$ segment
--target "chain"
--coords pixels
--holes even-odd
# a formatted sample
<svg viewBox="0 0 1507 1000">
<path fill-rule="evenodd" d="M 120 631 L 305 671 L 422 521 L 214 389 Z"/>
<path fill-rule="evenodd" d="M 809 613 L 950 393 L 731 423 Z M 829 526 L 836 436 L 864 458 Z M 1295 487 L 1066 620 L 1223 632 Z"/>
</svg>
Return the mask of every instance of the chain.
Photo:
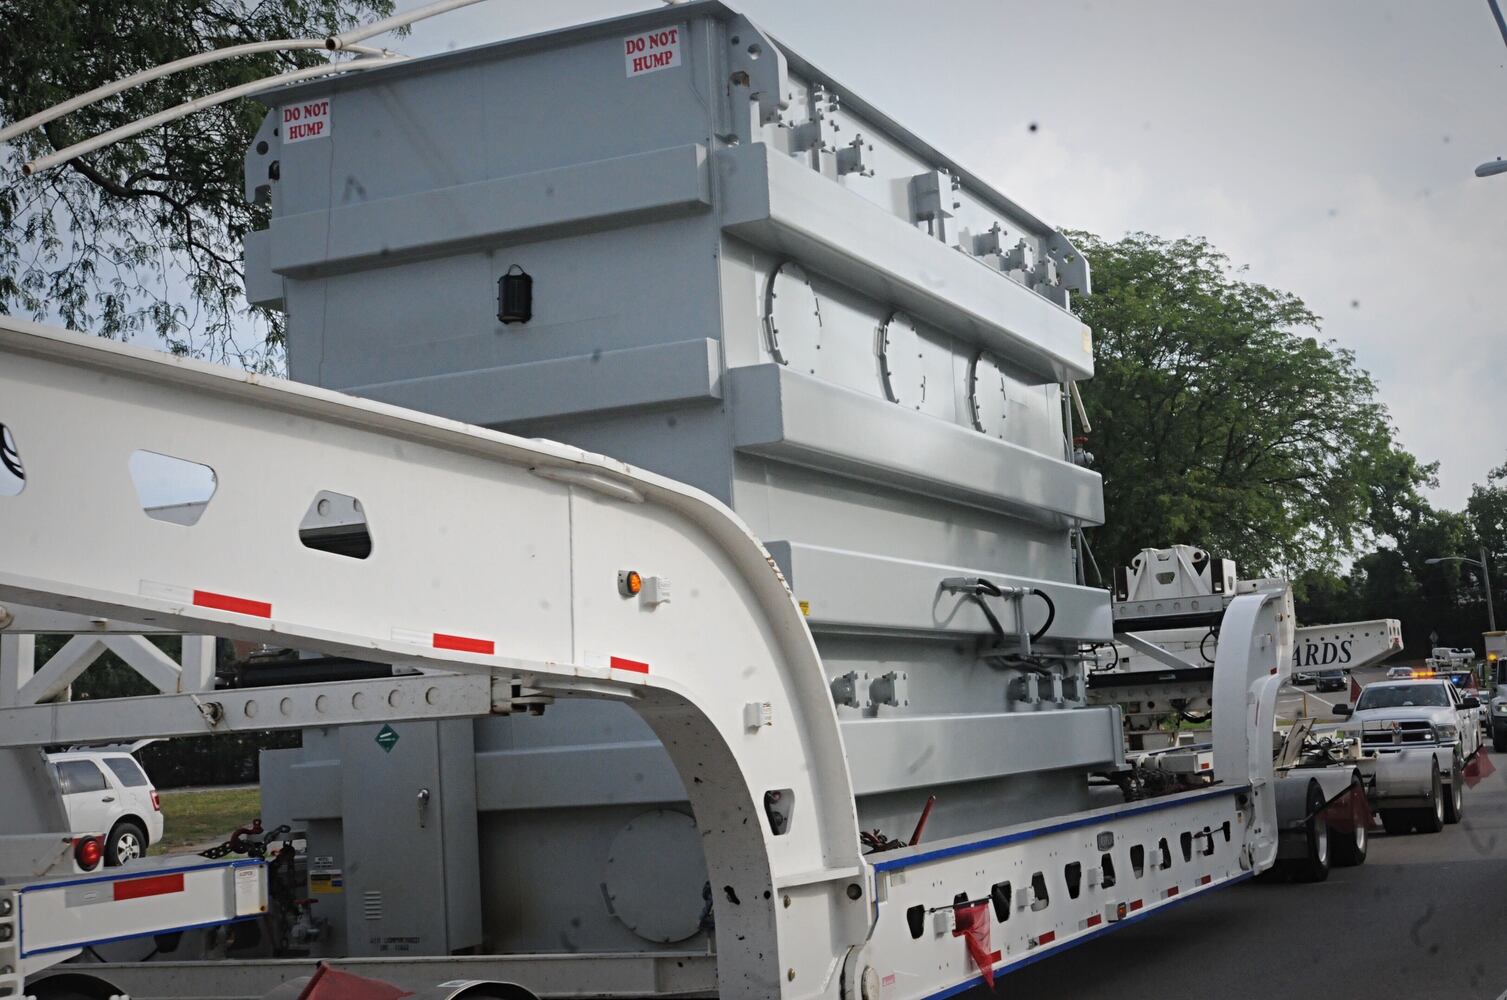
<svg viewBox="0 0 1507 1000">
<path fill-rule="evenodd" d="M 290 825 L 281 825 L 264 834 L 259 816 L 249 827 L 242 827 L 233 832 L 230 839 L 221 844 L 201 851 L 199 856 L 210 859 L 217 859 L 233 854 L 241 854 L 251 858 L 261 859 L 265 857 L 268 843 L 291 830 Z M 261 839 L 249 839 L 261 836 Z"/>
</svg>

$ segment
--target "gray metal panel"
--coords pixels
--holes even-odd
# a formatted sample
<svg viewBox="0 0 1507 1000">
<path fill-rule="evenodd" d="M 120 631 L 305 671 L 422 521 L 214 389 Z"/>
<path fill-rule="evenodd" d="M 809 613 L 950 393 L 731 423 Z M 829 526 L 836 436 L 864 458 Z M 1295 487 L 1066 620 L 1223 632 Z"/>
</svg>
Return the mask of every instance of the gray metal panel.
<svg viewBox="0 0 1507 1000">
<path fill-rule="evenodd" d="M 763 539 L 793 541 L 825 547 L 944 565 L 957 565 L 1042 579 L 1067 581 L 1073 578 L 1072 555 L 1056 528 L 971 506 L 940 501 L 936 498 L 742 452 L 737 455 L 735 489 L 737 510 Z"/>
<path fill-rule="evenodd" d="M 655 740 L 630 743 L 589 743 L 565 747 L 484 751 L 477 755 L 477 808 L 482 811 L 514 811 L 631 804 L 680 803 L 686 800 L 686 792 L 662 744 Z"/>
<path fill-rule="evenodd" d="M 808 619 L 814 631 L 828 628 L 913 631 L 922 633 L 987 634 L 992 629 L 974 603 L 940 592 L 940 582 L 949 576 L 984 576 L 1005 587 L 1037 587 L 1051 595 L 1056 611 L 1049 633 L 1052 638 L 1088 642 L 1107 642 L 1113 638 L 1113 622 L 1102 590 L 1060 582 L 960 566 L 951 566 L 880 556 L 785 541 L 765 541 L 798 597 L 820 593 L 821 599 L 812 603 Z M 1013 603 L 998 601 L 992 606 L 1007 633 L 1017 629 Z M 1039 628 L 1044 617 L 1041 603 L 1033 598 L 1027 608 L 1028 627 Z"/>
<path fill-rule="evenodd" d="M 622 409 L 706 401 L 720 399 L 721 356 L 717 340 L 699 339 L 431 376 L 355 387 L 353 394 L 480 425 L 490 426 Z"/>
<path fill-rule="evenodd" d="M 471 720 L 397 724 L 398 742 L 387 751 L 374 740 L 381 727 L 354 725 L 340 729 L 341 767 L 362 780 L 342 780 L 341 811 L 346 858 L 345 903 L 350 953 L 366 955 L 405 953 L 445 954 L 481 944 L 480 887 L 475 877 L 478 859 L 474 740 Z M 419 795 L 427 790 L 427 807 L 419 809 Z"/>
<path fill-rule="evenodd" d="M 306 279 L 286 279 L 291 371 L 297 379 L 342 389 L 446 373 L 479 370 L 713 336 L 718 330 L 716 283 L 716 230 L 709 214 L 557 239 L 546 233 L 532 242 L 403 263 L 396 266 Z M 533 318 L 526 324 L 503 325 L 496 318 L 498 278 L 515 263 L 532 276 Z M 446 392 L 437 388 L 428 403 L 414 405 L 427 412 L 442 405 Z"/>
<path fill-rule="evenodd" d="M 666 219 L 711 208 L 710 181 L 704 145 L 690 145 L 576 164 L 274 218 L 271 225 L 270 266 L 277 274 L 292 275 L 377 261 L 387 265 L 409 256 L 461 251 L 479 246 L 518 241 L 545 229 L 558 236 Z"/>
<path fill-rule="evenodd" d="M 713 160 L 725 193 L 720 215 L 725 229 L 743 239 L 793 255 L 856 288 L 994 350 L 1027 362 L 1056 378 L 1088 378 L 1093 372 L 1090 329 L 1072 314 L 975 259 L 936 240 L 804 166 L 761 143 L 719 150 Z"/>
<path fill-rule="evenodd" d="M 259 760 L 262 810 L 274 826 L 279 822 L 301 822 L 311 820 L 339 818 L 342 798 L 341 765 L 337 747 L 329 758 L 318 758 L 310 744 L 312 730 L 304 730 L 304 748 L 260 751 Z"/>
<path fill-rule="evenodd" d="M 514 51 L 506 58 L 472 58 L 496 47 L 412 60 L 401 68 L 418 71 L 332 81 L 308 90 L 287 89 L 264 95 L 279 104 L 299 101 L 316 92 L 331 98 L 329 139 L 280 144 L 280 216 L 325 210 L 334 205 L 376 200 L 696 143 L 710 143 L 715 129 L 711 117 L 724 89 L 706 76 L 706 59 L 689 57 L 681 67 L 625 79 L 621 36 L 556 33 L 548 44 Z M 702 49 L 709 21 L 691 20 L 687 56 Z"/>
<path fill-rule="evenodd" d="M 247 233 L 243 240 L 244 258 L 244 277 L 246 296 L 249 304 L 275 309 L 283 308 L 283 293 L 281 277 L 273 273 L 271 267 L 271 238 L 269 229 Z"/>
<path fill-rule="evenodd" d="M 910 788 L 938 787 L 946 784 L 1060 768 L 1088 768 L 1111 765 L 1122 757 L 1117 709 L 1109 707 L 967 716 L 951 715 L 846 721 L 841 728 L 855 790 L 860 795 Z"/>
<path fill-rule="evenodd" d="M 728 394 L 733 404 L 735 445 L 741 450 L 870 479 L 922 493 L 1036 520 L 1102 524 L 1103 502 L 1099 475 L 1083 468 L 799 374 L 775 363 L 733 369 L 728 372 Z"/>
</svg>

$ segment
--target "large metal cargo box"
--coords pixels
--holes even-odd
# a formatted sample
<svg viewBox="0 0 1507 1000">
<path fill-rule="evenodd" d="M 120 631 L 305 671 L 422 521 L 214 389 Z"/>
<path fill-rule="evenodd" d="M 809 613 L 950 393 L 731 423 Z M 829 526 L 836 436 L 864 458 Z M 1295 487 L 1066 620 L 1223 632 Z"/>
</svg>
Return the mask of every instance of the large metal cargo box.
<svg viewBox="0 0 1507 1000">
<path fill-rule="evenodd" d="M 1074 530 L 1102 521 L 1100 477 L 1075 462 L 1066 384 L 1092 374 L 1091 333 L 1068 309 L 1071 294 L 1088 292 L 1088 266 L 1065 238 L 719 2 L 697 2 L 282 90 L 245 162 L 248 196 L 271 200 L 271 226 L 247 239 L 248 290 L 254 301 L 286 310 L 291 375 L 304 381 L 512 432 L 573 443 L 694 484 L 728 503 L 760 536 L 801 602 L 831 678 L 864 827 L 907 836 L 928 794 L 939 796 L 928 835 L 948 836 L 1087 806 L 1086 774 L 1119 758 L 1120 722 L 1114 709 L 1085 707 L 1080 646 L 1112 638 L 1108 595 L 1079 583 Z M 482 722 L 476 738 L 483 867 L 506 854 L 487 845 L 591 840 L 578 825 L 595 810 L 617 831 L 626 805 L 656 810 L 677 799 L 674 775 L 647 729 L 625 709 L 555 705 L 542 718 Z M 979 655 L 997 640 L 978 604 L 941 586 L 946 578 L 977 576 L 1046 593 L 1054 609 L 1031 669 Z M 490 784 L 543 743 L 561 780 L 550 787 L 513 781 L 498 795 Z M 489 919 L 487 947 L 554 947 L 581 939 L 565 926 L 495 934 Z M 1006 636 L 1045 624 L 1046 600 L 993 603 Z M 597 891 L 601 874 L 588 866 L 563 875 L 571 894 Z M 373 511 L 373 559 L 381 560 L 380 512 Z M 312 114 L 324 128 L 283 133 Z"/>
</svg>

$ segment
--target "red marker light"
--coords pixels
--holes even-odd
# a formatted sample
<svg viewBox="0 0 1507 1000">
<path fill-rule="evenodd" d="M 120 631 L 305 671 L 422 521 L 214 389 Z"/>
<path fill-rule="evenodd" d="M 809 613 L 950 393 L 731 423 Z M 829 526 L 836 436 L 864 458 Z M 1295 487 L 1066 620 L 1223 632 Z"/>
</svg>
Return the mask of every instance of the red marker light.
<svg viewBox="0 0 1507 1000">
<path fill-rule="evenodd" d="M 103 857 L 103 846 L 102 839 L 98 837 L 86 837 L 76 839 L 74 843 L 76 863 L 85 871 L 91 871 L 98 867 Z"/>
<path fill-rule="evenodd" d="M 159 794 L 154 788 L 150 792 L 150 800 L 154 811 L 161 812 L 161 804 Z"/>
</svg>

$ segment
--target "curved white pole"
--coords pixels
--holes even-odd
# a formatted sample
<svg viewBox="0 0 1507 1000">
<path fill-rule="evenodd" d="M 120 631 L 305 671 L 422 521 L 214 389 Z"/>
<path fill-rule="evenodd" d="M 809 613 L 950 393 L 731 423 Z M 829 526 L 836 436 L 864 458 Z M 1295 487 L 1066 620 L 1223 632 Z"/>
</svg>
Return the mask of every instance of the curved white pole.
<svg viewBox="0 0 1507 1000">
<path fill-rule="evenodd" d="M 38 158 L 24 165 L 23 173 L 27 175 L 61 164 L 92 151 L 203 109 L 266 90 L 274 86 L 351 70 L 365 70 L 401 61 L 400 57 L 381 56 L 328 64 L 261 79 L 189 101 Z"/>
<path fill-rule="evenodd" d="M 329 37 L 323 42 L 328 49 L 338 51 L 349 49 L 352 44 L 433 16 L 477 3 L 482 0 L 440 0 L 409 12 L 400 14 Z"/>
<path fill-rule="evenodd" d="M 177 72 L 236 56 L 284 50 L 320 49 L 325 47 L 325 39 L 283 39 L 245 43 L 199 53 L 141 71 L 74 97 L 0 129 L 0 142 L 4 142 L 65 115 L 116 94 Z M 368 55 L 395 55 L 384 50 L 361 46 L 347 46 L 346 50 Z"/>
</svg>

